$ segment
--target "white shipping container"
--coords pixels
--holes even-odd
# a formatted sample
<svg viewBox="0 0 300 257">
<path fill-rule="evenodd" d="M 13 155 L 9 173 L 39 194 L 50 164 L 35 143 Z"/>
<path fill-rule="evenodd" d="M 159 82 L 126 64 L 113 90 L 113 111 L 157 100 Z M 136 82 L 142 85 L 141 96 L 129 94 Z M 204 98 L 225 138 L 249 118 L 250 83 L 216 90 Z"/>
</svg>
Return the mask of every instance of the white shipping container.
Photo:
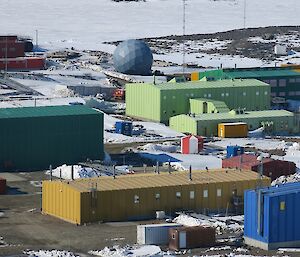
<svg viewBox="0 0 300 257">
<path fill-rule="evenodd" d="M 169 228 L 183 227 L 181 226 L 183 225 L 172 223 L 166 223 L 162 224 L 158 224 L 138 225 L 137 228 L 137 243 L 143 245 L 143 244 L 166 245 L 169 243 Z"/>
</svg>

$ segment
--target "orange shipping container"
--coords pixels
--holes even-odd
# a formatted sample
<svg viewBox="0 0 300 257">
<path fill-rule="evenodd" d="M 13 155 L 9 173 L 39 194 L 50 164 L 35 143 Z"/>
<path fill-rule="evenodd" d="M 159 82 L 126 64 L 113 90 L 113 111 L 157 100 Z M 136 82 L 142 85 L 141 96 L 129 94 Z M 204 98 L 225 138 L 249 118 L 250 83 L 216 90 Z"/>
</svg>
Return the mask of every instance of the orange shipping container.
<svg viewBox="0 0 300 257">
<path fill-rule="evenodd" d="M 246 123 L 238 122 L 236 123 L 222 123 L 218 124 L 218 137 L 227 138 L 236 138 L 247 137 L 248 133 L 248 127 Z"/>
</svg>

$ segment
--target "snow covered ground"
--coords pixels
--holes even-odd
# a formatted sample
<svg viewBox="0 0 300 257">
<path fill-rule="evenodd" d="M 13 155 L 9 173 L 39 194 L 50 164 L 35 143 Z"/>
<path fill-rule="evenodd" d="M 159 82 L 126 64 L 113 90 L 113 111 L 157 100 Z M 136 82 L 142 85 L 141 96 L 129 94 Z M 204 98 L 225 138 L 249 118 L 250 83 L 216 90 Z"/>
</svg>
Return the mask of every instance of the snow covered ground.
<svg viewBox="0 0 300 257">
<path fill-rule="evenodd" d="M 104 134 L 104 139 L 105 143 L 125 143 L 140 142 L 144 142 L 156 140 L 160 140 L 173 139 L 179 138 L 183 136 L 183 134 L 178 132 L 174 131 L 168 127 L 163 124 L 152 122 L 133 122 L 133 127 L 139 126 L 143 126 L 144 130 L 143 134 L 139 136 L 132 136 L 132 137 L 120 134 L 113 133 L 105 131 Z M 121 121 L 121 120 L 109 115 L 105 114 L 104 119 L 104 129 L 109 130 L 113 129 L 116 121 Z"/>
<path fill-rule="evenodd" d="M 39 38 L 39 45 L 46 48 L 73 47 L 81 49 L 100 49 L 103 41 L 107 41 L 154 36 L 161 36 L 182 33 L 182 0 L 148 0 L 144 2 L 121 2 L 117 3 L 110 0 L 95 1 L 91 0 L 79 0 L 75 2 L 71 0 L 62 1 L 58 0 L 47 1 L 29 0 L 25 1 L 19 0 L 2 0 L 0 14 L 1 33 L 15 33 L 35 37 L 35 30 L 38 30 Z M 244 0 L 221 1 L 201 0 L 187 0 L 186 5 L 186 34 L 222 31 L 244 27 Z M 246 2 L 246 27 L 253 27 L 283 25 L 299 25 L 299 16 L 300 4 L 298 0 L 275 1 L 271 0 L 252 0 Z"/>
</svg>

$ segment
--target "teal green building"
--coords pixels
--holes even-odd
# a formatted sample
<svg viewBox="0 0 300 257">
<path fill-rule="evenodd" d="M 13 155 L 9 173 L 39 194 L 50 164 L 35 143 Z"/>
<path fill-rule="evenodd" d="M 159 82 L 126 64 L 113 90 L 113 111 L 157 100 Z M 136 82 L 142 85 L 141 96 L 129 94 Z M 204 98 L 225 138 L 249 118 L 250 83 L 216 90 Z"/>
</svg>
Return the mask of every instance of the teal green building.
<svg viewBox="0 0 300 257">
<path fill-rule="evenodd" d="M 99 160 L 103 159 L 104 154 L 103 139 L 103 113 L 83 106 L 49 106 L 47 107 L 36 107 L 10 108 L 0 109 L 0 171 L 15 170 L 40 170 L 49 168 L 50 163 L 54 167 L 64 164 L 74 164 L 88 159 Z"/>
<path fill-rule="evenodd" d="M 271 97 L 279 97 L 287 99 L 296 100 L 300 100 L 300 69 L 299 65 L 294 67 L 277 67 L 249 68 L 227 69 L 220 69 L 201 72 L 195 72 L 191 73 L 191 81 L 205 80 L 212 81 L 212 80 L 235 79 L 257 79 L 271 85 Z"/>
</svg>

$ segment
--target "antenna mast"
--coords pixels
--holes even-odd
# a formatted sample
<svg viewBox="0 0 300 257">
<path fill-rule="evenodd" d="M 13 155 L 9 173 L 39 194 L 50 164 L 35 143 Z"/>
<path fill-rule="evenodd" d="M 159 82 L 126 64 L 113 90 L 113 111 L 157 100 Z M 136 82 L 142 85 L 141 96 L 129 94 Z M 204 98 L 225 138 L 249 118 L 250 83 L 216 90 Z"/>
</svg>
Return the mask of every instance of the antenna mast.
<svg viewBox="0 0 300 257">
<path fill-rule="evenodd" d="M 246 27 L 246 0 L 244 0 L 244 30 Z"/>
<path fill-rule="evenodd" d="M 185 42 L 186 26 L 186 0 L 182 0 L 183 2 L 183 26 L 182 30 L 183 29 L 182 46 L 183 53 L 182 58 L 183 58 L 182 63 L 183 74 L 185 71 L 185 53 L 186 55 L 185 50 Z"/>
</svg>

